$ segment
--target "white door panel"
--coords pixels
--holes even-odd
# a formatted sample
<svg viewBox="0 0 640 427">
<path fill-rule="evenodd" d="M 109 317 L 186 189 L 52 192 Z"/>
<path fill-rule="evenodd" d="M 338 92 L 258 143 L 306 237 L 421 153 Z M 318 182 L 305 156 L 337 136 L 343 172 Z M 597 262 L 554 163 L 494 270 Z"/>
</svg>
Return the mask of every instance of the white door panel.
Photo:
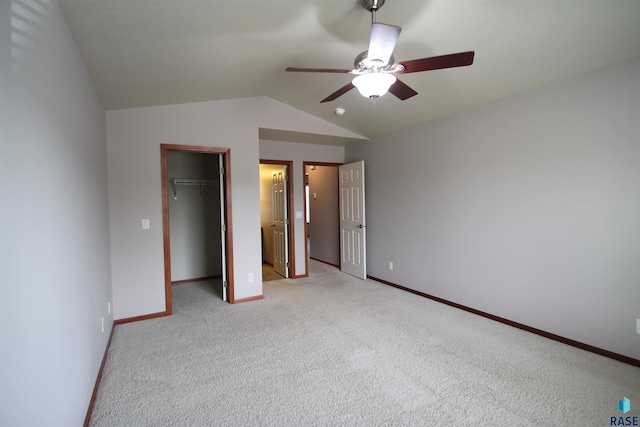
<svg viewBox="0 0 640 427">
<path fill-rule="evenodd" d="M 221 246 L 221 253 L 222 257 L 221 264 L 222 282 L 223 286 L 222 291 L 223 297 L 223 301 L 228 301 L 227 289 L 228 289 L 227 269 L 226 228 L 226 217 L 225 194 L 224 158 L 223 154 L 218 154 L 220 173 L 219 185 L 220 207 L 220 214 Z"/>
<path fill-rule="evenodd" d="M 364 161 L 340 166 L 340 217 L 341 271 L 366 280 L 366 242 L 364 174 Z"/>
<path fill-rule="evenodd" d="M 274 234 L 274 270 L 285 278 L 289 277 L 288 266 L 288 217 L 286 184 L 287 178 L 287 168 L 285 167 L 283 172 L 278 172 L 273 174 L 272 192 L 272 206 L 273 218 L 272 227 Z"/>
</svg>

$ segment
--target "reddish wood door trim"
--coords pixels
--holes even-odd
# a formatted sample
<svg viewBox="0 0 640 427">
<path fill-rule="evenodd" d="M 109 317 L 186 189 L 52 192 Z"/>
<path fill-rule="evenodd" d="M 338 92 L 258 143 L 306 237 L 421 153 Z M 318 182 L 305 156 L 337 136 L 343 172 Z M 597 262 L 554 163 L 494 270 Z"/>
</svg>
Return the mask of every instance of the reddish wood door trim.
<svg viewBox="0 0 640 427">
<path fill-rule="evenodd" d="M 166 297 L 166 314 L 172 314 L 171 262 L 169 224 L 169 197 L 168 170 L 167 151 L 173 151 L 190 152 L 208 154 L 224 154 L 225 191 L 226 225 L 227 233 L 226 238 L 227 262 L 228 302 L 235 303 L 234 288 L 233 259 L 232 207 L 231 186 L 231 169 L 230 148 L 195 146 L 165 144 L 161 144 L 161 165 L 162 199 L 163 240 L 164 256 L 165 293 Z"/>
</svg>

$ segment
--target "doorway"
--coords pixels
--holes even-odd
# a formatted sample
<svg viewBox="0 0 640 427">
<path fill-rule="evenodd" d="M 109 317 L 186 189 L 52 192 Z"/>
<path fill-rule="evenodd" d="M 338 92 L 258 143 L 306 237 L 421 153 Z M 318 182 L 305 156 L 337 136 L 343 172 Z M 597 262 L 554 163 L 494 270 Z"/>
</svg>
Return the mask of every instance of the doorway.
<svg viewBox="0 0 640 427">
<path fill-rule="evenodd" d="M 342 163 L 303 162 L 305 190 L 305 200 L 304 207 L 306 244 L 305 248 L 307 267 L 308 272 L 308 260 L 311 259 L 340 268 L 340 227 L 338 170 Z"/>
<path fill-rule="evenodd" d="M 346 273 L 366 280 L 366 240 L 364 174 L 364 161 L 347 164 L 303 162 L 305 193 L 304 213 L 305 219 L 306 253 L 307 273 L 309 270 L 309 260 L 311 259 L 335 266 Z"/>
<path fill-rule="evenodd" d="M 220 298 L 229 302 L 234 303 L 232 260 L 231 196 L 230 189 L 230 148 L 188 146 L 161 144 L 163 234 L 166 308 L 167 314 L 172 313 L 172 285 L 176 284 L 216 278 L 220 289 L 214 289 Z"/>
<path fill-rule="evenodd" d="M 263 282 L 267 281 L 293 277 L 295 273 L 295 259 L 291 254 L 295 253 L 294 242 L 294 231 L 291 225 L 293 203 L 290 177 L 293 166 L 293 161 L 271 160 L 260 160 L 260 202 Z"/>
</svg>

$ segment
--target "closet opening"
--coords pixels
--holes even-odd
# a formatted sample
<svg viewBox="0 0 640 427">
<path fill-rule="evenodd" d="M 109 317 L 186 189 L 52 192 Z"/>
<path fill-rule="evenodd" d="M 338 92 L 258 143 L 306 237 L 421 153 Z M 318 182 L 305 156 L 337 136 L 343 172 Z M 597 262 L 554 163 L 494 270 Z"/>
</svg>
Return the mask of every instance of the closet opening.
<svg viewBox="0 0 640 427">
<path fill-rule="evenodd" d="M 232 260 L 231 198 L 230 187 L 230 149 L 226 148 L 171 145 L 161 144 L 163 236 L 166 305 L 167 315 L 172 313 L 172 286 L 199 281 L 206 281 L 205 286 L 211 286 L 212 296 L 234 303 Z"/>
</svg>

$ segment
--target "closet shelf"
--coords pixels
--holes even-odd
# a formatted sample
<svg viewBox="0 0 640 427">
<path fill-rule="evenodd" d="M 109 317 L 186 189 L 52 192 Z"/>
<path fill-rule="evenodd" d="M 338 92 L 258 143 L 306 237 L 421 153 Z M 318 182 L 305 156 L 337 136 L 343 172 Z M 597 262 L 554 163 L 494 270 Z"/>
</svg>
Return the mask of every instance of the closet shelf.
<svg viewBox="0 0 640 427">
<path fill-rule="evenodd" d="M 214 180 L 196 179 L 181 179 L 177 178 L 172 180 L 173 186 L 174 199 L 177 199 L 177 187 L 181 185 L 196 186 L 200 186 L 200 198 L 202 198 L 202 194 L 204 186 L 219 185 L 219 182 Z"/>
</svg>

